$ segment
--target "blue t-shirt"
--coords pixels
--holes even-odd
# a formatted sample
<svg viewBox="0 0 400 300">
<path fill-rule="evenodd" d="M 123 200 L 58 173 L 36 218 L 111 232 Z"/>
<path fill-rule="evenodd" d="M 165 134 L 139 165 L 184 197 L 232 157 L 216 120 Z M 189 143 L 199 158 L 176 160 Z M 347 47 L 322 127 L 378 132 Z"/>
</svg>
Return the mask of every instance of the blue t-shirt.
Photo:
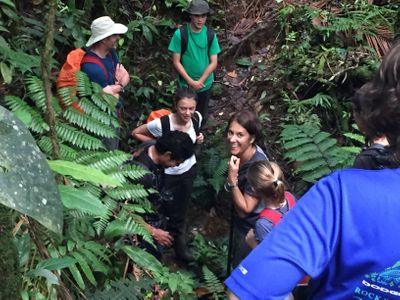
<svg viewBox="0 0 400 300">
<path fill-rule="evenodd" d="M 111 85 L 115 84 L 115 73 L 117 64 L 119 63 L 116 55 L 115 50 L 111 50 L 109 54 L 106 58 L 102 58 L 93 52 L 88 50 L 84 56 L 93 56 L 98 57 L 103 64 L 107 73 L 107 77 L 102 67 L 97 64 L 93 63 L 82 63 L 81 70 L 87 74 L 90 80 L 99 84 L 103 88 L 107 86 L 107 85 Z"/>
<path fill-rule="evenodd" d="M 400 182 L 400 169 L 370 170 L 350 169 L 336 172 L 321 180 L 306 193 L 292 210 L 268 236 L 253 251 L 234 271 L 226 281 L 229 288 L 241 299 L 283 299 L 306 274 L 314 278 L 310 285 L 312 294 L 311 299 L 400 299 Z"/>
</svg>

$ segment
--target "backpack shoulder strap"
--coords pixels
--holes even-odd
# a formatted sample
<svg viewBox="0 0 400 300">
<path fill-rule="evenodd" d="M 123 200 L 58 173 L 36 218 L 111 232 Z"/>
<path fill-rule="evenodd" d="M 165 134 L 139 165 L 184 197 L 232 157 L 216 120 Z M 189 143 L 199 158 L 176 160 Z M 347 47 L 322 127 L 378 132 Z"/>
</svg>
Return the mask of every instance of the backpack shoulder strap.
<svg viewBox="0 0 400 300">
<path fill-rule="evenodd" d="M 207 40 L 208 50 L 208 54 L 210 53 L 210 49 L 214 38 L 215 33 L 212 27 L 207 26 Z"/>
<path fill-rule="evenodd" d="M 169 115 L 165 115 L 160 118 L 162 134 L 164 134 L 170 131 L 170 124 Z"/>
<path fill-rule="evenodd" d="M 106 82 L 108 79 L 108 73 L 104 65 L 100 59 L 97 56 L 85 55 L 82 59 L 81 63 L 92 63 L 98 65 L 102 70 L 106 78 Z"/>
<path fill-rule="evenodd" d="M 295 206 L 296 202 L 293 196 L 290 192 L 285 192 L 285 197 L 288 202 L 289 210 L 293 208 Z"/>
<path fill-rule="evenodd" d="M 197 137 L 199 135 L 200 131 L 200 121 L 199 112 L 195 111 L 195 112 L 192 117 L 192 120 L 193 126 Z"/>
<path fill-rule="evenodd" d="M 259 217 L 262 218 L 266 219 L 273 223 L 273 226 L 275 226 L 281 221 L 282 217 L 282 215 L 274 209 L 266 208 L 260 212 Z"/>
<path fill-rule="evenodd" d="M 188 31 L 187 24 L 183 24 L 179 29 L 180 30 L 181 42 L 181 54 L 180 52 L 181 57 L 181 59 L 183 55 L 186 51 L 188 43 Z"/>
</svg>

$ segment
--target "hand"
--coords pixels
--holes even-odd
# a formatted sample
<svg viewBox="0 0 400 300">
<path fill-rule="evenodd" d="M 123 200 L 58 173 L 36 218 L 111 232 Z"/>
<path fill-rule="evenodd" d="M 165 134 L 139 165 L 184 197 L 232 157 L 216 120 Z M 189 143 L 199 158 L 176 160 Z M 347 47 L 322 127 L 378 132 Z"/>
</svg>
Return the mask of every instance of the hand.
<svg viewBox="0 0 400 300">
<path fill-rule="evenodd" d="M 239 158 L 236 156 L 232 155 L 228 163 L 228 182 L 233 185 L 237 184 L 238 180 L 238 174 L 240 162 L 240 158 Z"/>
<path fill-rule="evenodd" d="M 246 235 L 245 240 L 248 245 L 252 248 L 254 248 L 258 245 L 258 241 L 256 240 L 255 235 L 254 229 L 250 229 Z"/>
<path fill-rule="evenodd" d="M 113 84 L 115 85 L 108 85 L 105 87 L 103 89 L 104 92 L 112 95 L 117 98 L 119 98 L 119 94 L 121 91 L 122 87 L 118 84 Z"/>
<path fill-rule="evenodd" d="M 196 91 L 206 86 L 202 83 L 203 82 L 197 81 L 192 80 L 192 81 L 187 84 L 192 88 L 192 89 Z"/>
<path fill-rule="evenodd" d="M 130 82 L 129 74 L 125 68 L 122 64 L 117 64 L 115 72 L 115 75 L 116 83 L 121 85 L 124 87 Z"/>
<path fill-rule="evenodd" d="M 200 134 L 196 137 L 196 143 L 198 144 L 202 144 L 204 141 L 204 135 L 202 133 L 198 133 Z"/>
<path fill-rule="evenodd" d="M 159 244 L 164 247 L 168 247 L 172 245 L 174 239 L 173 238 L 170 234 L 169 232 L 153 227 L 152 228 L 152 235 L 155 241 Z"/>
</svg>

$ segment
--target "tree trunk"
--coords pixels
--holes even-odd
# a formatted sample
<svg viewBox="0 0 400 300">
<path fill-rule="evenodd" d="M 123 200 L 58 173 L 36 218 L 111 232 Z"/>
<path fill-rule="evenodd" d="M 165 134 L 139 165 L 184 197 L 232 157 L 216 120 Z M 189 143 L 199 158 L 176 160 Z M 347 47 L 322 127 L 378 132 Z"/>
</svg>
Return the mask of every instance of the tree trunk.
<svg viewBox="0 0 400 300">
<path fill-rule="evenodd" d="M 49 126 L 50 130 L 50 136 L 52 144 L 53 152 L 53 159 L 59 159 L 60 155 L 60 147 L 57 138 L 55 127 L 55 113 L 52 104 L 52 97 L 53 97 L 51 89 L 51 67 L 50 63 L 51 61 L 54 44 L 54 29 L 55 17 L 57 6 L 57 0 L 48 0 L 48 4 L 49 10 L 47 16 L 47 21 L 45 35 L 45 43 L 41 59 L 41 65 L 42 77 L 44 84 L 47 111 L 46 114 L 46 120 Z"/>
</svg>

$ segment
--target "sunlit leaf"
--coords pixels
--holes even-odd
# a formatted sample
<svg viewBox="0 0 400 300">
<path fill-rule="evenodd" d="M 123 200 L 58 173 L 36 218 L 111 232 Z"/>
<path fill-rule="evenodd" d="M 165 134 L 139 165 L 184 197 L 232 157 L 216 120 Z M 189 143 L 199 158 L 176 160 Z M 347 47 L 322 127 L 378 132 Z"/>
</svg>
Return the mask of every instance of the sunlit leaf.
<svg viewBox="0 0 400 300">
<path fill-rule="evenodd" d="M 57 160 L 55 161 L 49 161 L 49 164 L 52 170 L 60 174 L 72 176 L 74 178 L 79 180 L 88 181 L 96 185 L 103 185 L 115 187 L 116 186 L 121 186 L 121 183 L 116 179 L 108 175 L 106 175 L 102 172 L 98 170 L 79 164 L 68 161 Z"/>
<path fill-rule="evenodd" d="M 61 233 L 63 222 L 63 208 L 54 177 L 45 158 L 39 149 L 30 133 L 23 123 L 4 107 L 0 106 L 0 203 L 29 216 L 35 219 L 44 226 L 57 233 Z"/>
</svg>

